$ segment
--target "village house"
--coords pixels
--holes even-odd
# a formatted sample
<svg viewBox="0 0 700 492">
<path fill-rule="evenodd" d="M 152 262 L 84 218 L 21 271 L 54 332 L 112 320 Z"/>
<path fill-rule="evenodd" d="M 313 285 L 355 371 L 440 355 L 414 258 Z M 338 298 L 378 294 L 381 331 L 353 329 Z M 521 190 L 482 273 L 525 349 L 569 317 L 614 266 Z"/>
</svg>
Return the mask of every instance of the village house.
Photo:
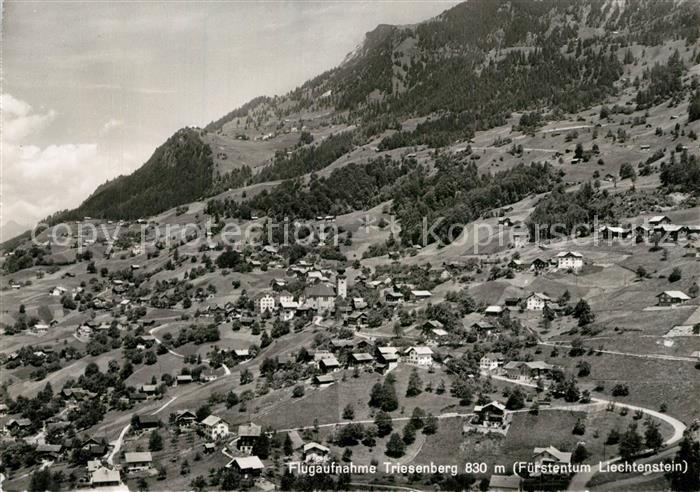
<svg viewBox="0 0 700 492">
<path fill-rule="evenodd" d="M 672 220 L 667 216 L 663 215 L 658 215 L 660 216 L 654 216 L 649 219 L 648 222 L 649 225 L 654 228 L 658 226 L 663 225 L 671 224 Z"/>
<path fill-rule="evenodd" d="M 577 271 L 583 268 L 583 256 L 581 253 L 573 251 L 569 251 L 567 252 L 562 252 L 558 253 L 556 257 L 557 263 L 557 268 L 561 270 L 570 270 Z"/>
<path fill-rule="evenodd" d="M 335 306 L 335 301 L 336 295 L 333 287 L 325 283 L 320 283 L 307 287 L 304 292 L 304 302 L 318 311 L 332 311 Z"/>
<path fill-rule="evenodd" d="M 485 320 L 481 320 L 473 323 L 469 326 L 469 331 L 477 336 L 477 339 L 497 335 L 498 331 L 497 327 L 489 321 Z"/>
<path fill-rule="evenodd" d="M 503 365 L 504 359 L 503 354 L 491 352 L 485 354 L 481 357 L 480 362 L 480 370 L 485 371 L 490 371 L 498 369 L 499 367 Z"/>
<path fill-rule="evenodd" d="M 335 378 L 330 374 L 320 375 L 314 376 L 313 381 L 314 385 L 322 388 L 329 386 L 335 382 Z"/>
<path fill-rule="evenodd" d="M 369 365 L 373 363 L 374 359 L 370 354 L 362 352 L 363 353 L 355 353 L 351 354 L 350 359 L 350 363 L 355 366 L 364 366 Z"/>
<path fill-rule="evenodd" d="M 421 366 L 431 366 L 433 363 L 433 358 L 432 360 L 433 352 L 429 347 L 425 346 L 414 346 L 408 348 L 404 353 L 402 359 L 409 364 L 413 364 Z"/>
<path fill-rule="evenodd" d="M 518 249 L 524 247 L 528 244 L 529 240 L 529 232 L 526 230 L 521 230 L 519 231 L 513 231 L 511 234 L 512 239 L 513 247 Z"/>
<path fill-rule="evenodd" d="M 51 444 L 41 443 L 36 446 L 35 453 L 36 451 L 37 455 L 43 458 L 54 460 L 58 460 L 61 456 L 64 447 L 60 444 Z"/>
<path fill-rule="evenodd" d="M 362 328 L 367 326 L 368 321 L 368 317 L 366 313 L 360 312 L 355 312 L 350 314 L 349 314 L 346 320 L 346 324 L 351 327 L 354 327 L 358 329 Z"/>
<path fill-rule="evenodd" d="M 624 238 L 630 233 L 626 229 L 616 226 L 609 226 L 605 225 L 599 229 L 599 233 L 602 235 L 604 239 L 611 239 Z"/>
<path fill-rule="evenodd" d="M 280 300 L 279 304 L 280 314 L 280 319 L 283 321 L 288 321 L 294 318 L 299 307 L 299 303 L 292 301 Z"/>
<path fill-rule="evenodd" d="M 670 306 L 682 303 L 690 299 L 690 297 L 681 291 L 673 290 L 675 291 L 665 291 L 657 295 L 658 303 L 659 306 Z"/>
<path fill-rule="evenodd" d="M 526 299 L 526 306 L 527 310 L 535 311 L 539 311 L 543 310 L 548 303 L 552 302 L 552 299 L 544 293 L 533 293 Z"/>
<path fill-rule="evenodd" d="M 548 264 L 549 263 L 539 258 L 535 258 L 531 263 L 530 266 L 530 270 L 536 272 L 538 272 L 542 271 L 547 268 Z"/>
<path fill-rule="evenodd" d="M 154 429 L 159 427 L 161 423 L 160 418 L 156 415 L 137 415 L 135 421 L 138 430 L 150 429 Z"/>
<path fill-rule="evenodd" d="M 306 463 L 323 463 L 329 460 L 330 453 L 330 449 L 320 444 L 314 442 L 310 442 L 303 446 L 303 458 Z"/>
<path fill-rule="evenodd" d="M 352 305 L 355 310 L 360 310 L 365 309 L 367 308 L 367 304 L 365 300 L 363 298 L 359 297 L 354 297 L 356 298 L 352 298 Z"/>
<path fill-rule="evenodd" d="M 520 361 L 510 361 L 504 366 L 504 370 L 509 378 L 514 379 L 526 380 L 529 379 L 536 379 L 544 377 L 549 377 L 554 369 L 555 367 L 543 361 L 530 361 L 526 362 Z"/>
<path fill-rule="evenodd" d="M 502 427 L 508 423 L 506 408 L 504 405 L 496 401 L 492 401 L 484 405 L 476 405 L 474 408 L 474 416 L 471 422 L 476 425 L 487 427 Z"/>
<path fill-rule="evenodd" d="M 571 462 L 572 452 L 563 452 L 553 446 L 549 446 L 545 448 L 539 447 L 534 448 L 533 455 L 530 461 L 538 467 L 545 467 L 558 466 L 567 467 Z M 538 471 L 531 476 L 539 476 Z M 560 475 L 560 473 L 550 473 L 556 475 Z"/>
<path fill-rule="evenodd" d="M 195 413 L 189 410 L 180 410 L 175 414 L 174 423 L 180 427 L 188 427 L 196 422 L 197 418 Z"/>
<path fill-rule="evenodd" d="M 502 217 L 498 219 L 498 225 L 500 225 L 506 227 L 510 227 L 514 225 L 514 222 L 508 217 Z"/>
<path fill-rule="evenodd" d="M 641 239 L 647 238 L 650 236 L 653 231 L 653 229 L 652 228 L 645 225 L 637 225 L 634 229 L 635 236 L 638 238 L 643 238 Z"/>
<path fill-rule="evenodd" d="M 389 289 L 384 292 L 384 300 L 387 305 L 395 305 L 403 303 L 404 299 L 404 295 L 400 292 L 398 292 L 392 289 Z"/>
<path fill-rule="evenodd" d="M 108 487 L 119 486 L 121 482 L 121 477 L 120 472 L 103 466 L 100 466 L 89 472 L 89 480 L 90 486 L 95 488 L 100 487 Z"/>
<path fill-rule="evenodd" d="M 665 241 L 671 241 L 676 242 L 683 237 L 687 236 L 688 229 L 686 226 L 669 224 L 671 225 L 661 225 L 654 228 L 654 231 L 660 233 Z"/>
<path fill-rule="evenodd" d="M 484 311 L 484 315 L 489 316 L 499 316 L 503 313 L 504 309 L 502 306 L 494 305 L 489 305 Z"/>
<path fill-rule="evenodd" d="M 212 440 L 216 440 L 225 437 L 229 435 L 229 427 L 227 423 L 219 417 L 214 415 L 210 415 L 204 419 L 200 423 L 205 432 Z"/>
<path fill-rule="evenodd" d="M 193 378 L 191 375 L 187 374 L 188 375 L 178 375 L 176 379 L 177 385 L 185 384 L 189 384 L 193 382 Z"/>
<path fill-rule="evenodd" d="M 292 445 L 292 450 L 295 451 L 302 450 L 304 446 L 304 441 L 298 431 L 293 430 L 288 432 L 288 435 Z"/>
<path fill-rule="evenodd" d="M 249 455 L 252 451 L 253 447 L 262 434 L 262 429 L 260 426 L 250 422 L 249 424 L 239 425 L 237 435 L 238 433 L 238 438 L 236 442 L 236 446 L 238 450 Z"/>
<path fill-rule="evenodd" d="M 132 472 L 140 471 L 144 471 L 150 469 L 153 461 L 152 457 L 151 452 L 126 452 L 125 455 L 125 462 L 127 471 Z"/>
<path fill-rule="evenodd" d="M 429 299 L 432 295 L 431 291 L 425 290 L 411 290 L 410 292 L 410 296 L 411 300 L 416 301 L 424 300 Z"/>
<path fill-rule="evenodd" d="M 375 356 L 379 365 L 384 366 L 386 370 L 390 370 L 397 366 L 399 359 L 399 353 L 398 348 L 394 347 L 384 346 L 386 347 L 377 347 Z"/>
<path fill-rule="evenodd" d="M 320 370 L 324 373 L 328 373 L 333 372 L 340 369 L 340 364 L 333 354 L 329 356 L 322 359 L 318 362 L 318 366 Z"/>
<path fill-rule="evenodd" d="M 237 471 L 243 478 L 257 477 L 261 475 L 264 466 L 261 460 L 256 456 L 249 456 L 245 457 L 239 457 L 233 458 L 231 462 L 227 466 Z"/>
<path fill-rule="evenodd" d="M 520 491 L 522 488 L 521 484 L 522 480 L 520 476 L 516 475 L 503 475 L 493 474 L 490 478 L 488 488 L 489 492 L 507 492 Z"/>
<path fill-rule="evenodd" d="M 270 312 L 274 311 L 275 307 L 275 298 L 271 294 L 267 293 L 261 293 L 256 296 L 254 300 L 255 310 L 261 313 L 268 311 Z"/>
</svg>

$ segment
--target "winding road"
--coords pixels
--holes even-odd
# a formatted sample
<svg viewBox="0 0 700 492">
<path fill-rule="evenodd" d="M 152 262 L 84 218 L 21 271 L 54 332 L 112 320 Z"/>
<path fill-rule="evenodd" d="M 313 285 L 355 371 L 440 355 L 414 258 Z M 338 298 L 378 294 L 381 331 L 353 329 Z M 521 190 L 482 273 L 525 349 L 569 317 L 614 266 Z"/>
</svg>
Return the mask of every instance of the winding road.
<svg viewBox="0 0 700 492">
<path fill-rule="evenodd" d="M 682 439 L 686 426 L 683 422 L 667 414 L 643 407 L 611 400 L 607 400 L 599 398 L 591 398 L 591 403 L 606 404 L 613 403 L 616 407 L 625 408 L 635 411 L 639 410 L 645 414 L 668 423 L 673 429 L 673 433 L 669 438 L 664 441 L 664 445 L 667 449 L 660 452 L 666 453 L 670 447 Z M 596 465 L 592 467 L 590 472 L 583 472 L 575 474 L 570 482 L 568 490 L 573 491 L 581 491 L 586 490 L 586 485 L 600 470 L 600 466 Z M 513 384 L 530 387 L 537 387 L 534 384 L 523 381 L 514 380 L 503 376 L 482 372 L 482 375 L 489 376 L 494 379 Z M 604 464 L 614 463 L 620 459 L 619 456 L 607 460 Z"/>
</svg>

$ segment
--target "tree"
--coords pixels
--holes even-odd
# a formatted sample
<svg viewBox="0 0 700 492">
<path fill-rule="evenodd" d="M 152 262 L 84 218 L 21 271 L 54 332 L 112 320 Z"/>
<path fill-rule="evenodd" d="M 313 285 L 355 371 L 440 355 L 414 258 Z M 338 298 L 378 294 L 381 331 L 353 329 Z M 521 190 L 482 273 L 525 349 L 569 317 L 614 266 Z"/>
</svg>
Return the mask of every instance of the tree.
<svg viewBox="0 0 700 492">
<path fill-rule="evenodd" d="M 525 396 L 523 392 L 518 388 L 516 388 L 511 391 L 506 404 L 506 408 L 509 410 L 516 410 L 521 409 L 525 407 Z"/>
<path fill-rule="evenodd" d="M 405 444 L 401 437 L 396 433 L 392 433 L 389 439 L 385 453 L 386 455 L 391 457 L 398 458 L 402 456 L 405 452 Z"/>
<path fill-rule="evenodd" d="M 205 477 L 201 475 L 199 475 L 193 479 L 190 484 L 191 487 L 196 491 L 201 492 L 205 491 L 208 485 L 207 481 Z"/>
<path fill-rule="evenodd" d="M 585 434 L 586 427 L 584 422 L 583 420 L 579 418 L 575 424 L 573 428 L 572 433 L 576 435 L 581 435 Z"/>
<path fill-rule="evenodd" d="M 611 429 L 606 439 L 605 444 L 608 445 L 614 445 L 619 443 L 620 441 L 620 436 L 619 432 L 616 428 L 612 428 L 614 429 Z"/>
<path fill-rule="evenodd" d="M 670 481 L 672 489 L 678 491 L 685 491 L 700 490 L 700 443 L 694 440 L 691 433 L 687 431 L 684 437 L 679 444 L 679 449 L 675 457 L 675 463 L 687 463 L 687 470 L 675 471 L 670 472 L 667 476 Z"/>
<path fill-rule="evenodd" d="M 638 432 L 636 423 L 631 423 L 628 428 L 628 429 L 621 437 L 619 445 L 619 452 L 623 460 L 629 460 L 642 450 L 643 446 L 642 437 Z"/>
<path fill-rule="evenodd" d="M 621 179 L 631 179 L 636 178 L 636 172 L 633 166 L 629 163 L 623 163 L 620 167 L 619 174 Z"/>
<path fill-rule="evenodd" d="M 412 397 L 416 396 L 422 392 L 422 382 L 415 367 L 413 368 L 409 377 L 406 393 L 406 397 Z"/>
<path fill-rule="evenodd" d="M 345 448 L 341 459 L 345 462 L 350 462 L 352 458 L 352 450 L 349 448 Z"/>
<path fill-rule="evenodd" d="M 353 420 L 355 415 L 354 408 L 350 402 L 344 409 L 343 411 L 342 418 L 346 420 Z"/>
<path fill-rule="evenodd" d="M 700 119 L 700 90 L 698 90 L 693 97 L 688 107 L 688 122 L 692 122 Z"/>
<path fill-rule="evenodd" d="M 294 450 L 293 448 L 293 444 L 291 439 L 289 433 L 287 433 L 283 444 L 283 452 L 285 456 L 290 456 L 292 455 Z"/>
<path fill-rule="evenodd" d="M 589 455 L 588 451 L 583 444 L 579 444 L 575 449 L 572 454 L 571 461 L 573 463 L 581 463 L 587 459 Z"/>
<path fill-rule="evenodd" d="M 221 475 L 220 482 L 222 490 L 229 491 L 238 490 L 240 487 L 240 483 L 241 479 L 238 471 L 232 468 L 223 468 Z"/>
<path fill-rule="evenodd" d="M 669 282 L 673 283 L 679 281 L 682 277 L 682 272 L 680 268 L 676 267 L 672 270 L 672 271 L 668 278 Z"/>
<path fill-rule="evenodd" d="M 654 452 L 658 451 L 663 445 L 663 438 L 659 430 L 659 424 L 651 420 L 647 420 L 645 423 L 645 443 L 646 447 L 654 450 Z"/>
<path fill-rule="evenodd" d="M 427 435 L 435 434 L 437 432 L 439 424 L 439 420 L 430 412 L 426 418 L 425 417 L 425 422 L 423 427 L 422 432 Z"/>
<path fill-rule="evenodd" d="M 270 442 L 269 438 L 266 433 L 262 433 L 261 435 L 255 442 L 252 449 L 252 454 L 259 457 L 261 459 L 267 459 L 269 455 L 270 447 Z"/>
<path fill-rule="evenodd" d="M 163 449 L 163 440 L 161 436 L 158 432 L 154 430 L 150 433 L 149 440 L 149 451 L 156 452 L 154 451 L 159 451 Z"/>
<path fill-rule="evenodd" d="M 595 316 L 592 311 L 588 302 L 584 299 L 580 299 L 576 305 L 573 311 L 572 315 L 578 319 L 578 326 L 584 326 L 591 323 L 595 320 Z"/>
<path fill-rule="evenodd" d="M 226 402 L 226 408 L 230 408 L 234 406 L 239 403 L 239 399 L 237 394 L 232 390 L 231 390 L 227 393 Z"/>
<path fill-rule="evenodd" d="M 375 416 L 374 423 L 377 428 L 377 436 L 382 437 L 388 435 L 393 429 L 393 424 L 391 416 L 387 413 L 383 411 L 379 411 Z"/>
<path fill-rule="evenodd" d="M 303 385 L 296 385 L 293 390 L 292 395 L 294 398 L 298 398 L 303 396 L 305 394 L 305 390 Z"/>
<path fill-rule="evenodd" d="M 405 444 L 409 445 L 415 441 L 415 429 L 411 423 L 410 422 L 404 427 L 403 431 L 403 435 L 402 438 Z"/>
<path fill-rule="evenodd" d="M 425 422 L 425 411 L 419 407 L 415 407 L 412 413 L 411 418 L 409 422 L 415 429 L 420 429 L 424 426 Z"/>
</svg>

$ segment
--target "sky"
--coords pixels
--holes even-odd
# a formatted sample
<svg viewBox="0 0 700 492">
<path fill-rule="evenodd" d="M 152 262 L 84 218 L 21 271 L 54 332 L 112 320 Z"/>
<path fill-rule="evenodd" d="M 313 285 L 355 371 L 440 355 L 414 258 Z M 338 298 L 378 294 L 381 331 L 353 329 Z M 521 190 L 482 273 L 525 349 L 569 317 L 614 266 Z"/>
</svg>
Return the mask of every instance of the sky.
<svg viewBox="0 0 700 492">
<path fill-rule="evenodd" d="M 458 2 L 452 1 L 346 1 L 337 2 L 139 1 L 110 2 L 98 1 L 5 1 L 2 20 L 2 132 L 2 151 L 0 224 L 30 226 L 55 211 L 77 206 L 102 182 L 137 169 L 166 138 L 183 126 L 203 126 L 256 96 L 282 94 L 336 65 L 363 40 L 364 34 L 380 24 L 410 24 L 433 17 Z"/>
</svg>

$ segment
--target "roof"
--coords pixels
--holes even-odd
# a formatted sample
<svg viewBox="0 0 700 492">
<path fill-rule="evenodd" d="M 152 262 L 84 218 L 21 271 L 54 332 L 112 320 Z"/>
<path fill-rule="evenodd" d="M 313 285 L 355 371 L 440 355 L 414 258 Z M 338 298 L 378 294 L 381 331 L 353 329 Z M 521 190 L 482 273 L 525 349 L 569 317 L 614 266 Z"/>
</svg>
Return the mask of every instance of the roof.
<svg viewBox="0 0 700 492">
<path fill-rule="evenodd" d="M 300 435 L 298 431 L 293 430 L 293 431 L 288 432 L 289 437 L 292 443 L 292 448 L 295 450 L 303 447 L 304 446 L 304 442 Z"/>
<path fill-rule="evenodd" d="M 448 332 L 446 330 L 438 328 L 435 328 L 431 330 L 431 333 L 435 335 L 440 337 L 449 335 L 448 334 Z"/>
<path fill-rule="evenodd" d="M 665 220 L 670 220 L 667 216 L 663 215 L 657 215 L 659 216 L 654 216 L 650 218 L 649 218 L 648 222 L 650 223 L 659 222 Z"/>
<path fill-rule="evenodd" d="M 503 358 L 504 358 L 502 353 L 490 352 L 483 355 L 482 358 L 487 358 L 493 360 L 503 360 Z"/>
<path fill-rule="evenodd" d="M 495 305 L 493 305 L 487 307 L 484 312 L 487 313 L 499 313 L 503 311 L 503 307 Z"/>
<path fill-rule="evenodd" d="M 251 423 L 247 425 L 239 425 L 238 429 L 238 433 L 239 437 L 259 437 L 262 432 L 261 426 Z"/>
<path fill-rule="evenodd" d="M 532 296 L 537 297 L 543 300 L 551 301 L 552 300 L 550 297 L 543 293 L 535 293 L 537 292 L 533 293 L 527 298 L 534 297 Z"/>
<path fill-rule="evenodd" d="M 489 483 L 489 489 L 505 489 L 520 490 L 521 478 L 517 475 L 495 475 L 495 474 L 491 476 Z"/>
<path fill-rule="evenodd" d="M 129 452 L 125 453 L 125 463 L 135 463 L 152 462 L 152 457 L 151 452 Z"/>
<path fill-rule="evenodd" d="M 217 416 L 213 415 L 209 415 L 209 416 L 202 420 L 200 424 L 207 426 L 214 426 L 221 422 L 223 422 L 221 418 Z"/>
<path fill-rule="evenodd" d="M 562 463 L 570 463 L 572 452 L 564 452 L 559 450 L 553 446 L 550 446 L 545 448 L 534 448 L 534 455 L 536 456 L 545 453 L 549 454 L 555 458 Z"/>
<path fill-rule="evenodd" d="M 305 297 L 335 297 L 335 292 L 333 288 L 329 285 L 324 283 L 320 283 L 309 287 L 305 290 Z"/>
<path fill-rule="evenodd" d="M 319 362 L 322 363 L 326 366 L 338 366 L 339 364 L 338 360 L 333 356 L 331 355 L 332 356 L 325 357 Z"/>
<path fill-rule="evenodd" d="M 557 254 L 557 258 L 571 257 L 582 258 L 584 257 L 581 253 L 574 251 L 568 251 L 566 252 L 561 252 Z"/>
<path fill-rule="evenodd" d="M 121 479 L 119 470 L 112 470 L 106 467 L 102 467 L 92 472 L 90 480 L 92 484 L 99 483 L 109 483 L 120 482 Z"/>
<path fill-rule="evenodd" d="M 316 376 L 315 377 L 316 381 L 320 384 L 332 383 L 336 381 L 332 375 L 318 375 Z"/>
<path fill-rule="evenodd" d="M 330 452 L 330 449 L 322 445 L 315 442 L 311 442 L 306 444 L 305 444 L 303 448 L 304 453 L 305 453 L 313 449 L 317 449 L 318 450 L 326 453 Z"/>
<path fill-rule="evenodd" d="M 416 297 L 428 297 L 433 296 L 431 292 L 427 290 L 413 290 L 412 289 L 411 294 Z"/>
<path fill-rule="evenodd" d="M 477 412 L 489 407 L 494 407 L 500 410 L 501 411 L 505 411 L 506 407 L 501 403 L 496 401 L 492 401 L 488 403 L 483 405 L 477 405 L 474 407 L 474 411 Z"/>
<path fill-rule="evenodd" d="M 245 457 L 237 457 L 232 460 L 230 464 L 235 463 L 239 469 L 243 470 L 250 469 L 263 469 L 264 466 L 261 460 L 256 456 L 249 456 Z"/>
<path fill-rule="evenodd" d="M 365 353 L 353 353 L 352 356 L 355 360 L 360 361 L 372 361 L 373 357 L 369 354 Z"/>
<path fill-rule="evenodd" d="M 684 300 L 688 300 L 691 298 L 690 297 L 681 291 L 673 290 L 675 291 L 665 291 L 657 295 L 656 297 L 659 297 L 665 294 L 666 295 L 673 298 Z"/>
<path fill-rule="evenodd" d="M 412 351 L 419 355 L 432 355 L 433 353 L 431 349 L 429 347 L 425 346 L 412 346 L 414 347 L 409 347 L 406 351 L 406 353 L 410 353 Z"/>
</svg>

